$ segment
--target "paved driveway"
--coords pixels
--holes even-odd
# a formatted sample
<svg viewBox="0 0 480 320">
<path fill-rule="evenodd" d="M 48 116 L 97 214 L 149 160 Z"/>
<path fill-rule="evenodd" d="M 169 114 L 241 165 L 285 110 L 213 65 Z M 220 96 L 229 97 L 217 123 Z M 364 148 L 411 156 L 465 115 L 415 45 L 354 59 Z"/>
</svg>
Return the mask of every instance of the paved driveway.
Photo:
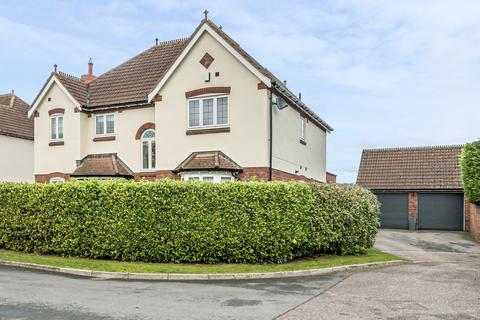
<svg viewBox="0 0 480 320">
<path fill-rule="evenodd" d="M 472 241 L 468 234 L 460 232 L 417 232 L 382 230 L 377 238 L 376 247 L 380 249 L 414 261 L 415 263 L 353 274 L 336 286 L 286 314 L 280 319 L 453 319 L 480 319 L 480 245 Z"/>
</svg>

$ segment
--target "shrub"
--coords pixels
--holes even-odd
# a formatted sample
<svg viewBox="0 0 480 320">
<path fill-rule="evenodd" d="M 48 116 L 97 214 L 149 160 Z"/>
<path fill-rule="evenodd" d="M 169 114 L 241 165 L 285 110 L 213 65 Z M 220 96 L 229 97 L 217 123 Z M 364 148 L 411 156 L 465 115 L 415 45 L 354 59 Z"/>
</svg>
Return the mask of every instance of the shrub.
<svg viewBox="0 0 480 320">
<path fill-rule="evenodd" d="M 468 198 L 470 202 L 480 204 L 480 140 L 470 143 L 466 144 L 462 152 L 461 160 L 462 178 L 466 197 Z"/>
<path fill-rule="evenodd" d="M 24 184 L 6 183 L 0 184 L 0 247 L 19 251 L 61 255 L 134 261 L 157 262 L 195 262 L 214 263 L 218 262 L 279 263 L 288 261 L 300 256 L 321 253 L 354 253 L 365 248 L 372 246 L 378 226 L 378 203 L 371 192 L 361 188 L 322 184 L 305 184 L 293 182 L 239 182 L 218 184 L 164 180 L 158 182 L 102 181 L 75 181 L 59 184 Z"/>
</svg>

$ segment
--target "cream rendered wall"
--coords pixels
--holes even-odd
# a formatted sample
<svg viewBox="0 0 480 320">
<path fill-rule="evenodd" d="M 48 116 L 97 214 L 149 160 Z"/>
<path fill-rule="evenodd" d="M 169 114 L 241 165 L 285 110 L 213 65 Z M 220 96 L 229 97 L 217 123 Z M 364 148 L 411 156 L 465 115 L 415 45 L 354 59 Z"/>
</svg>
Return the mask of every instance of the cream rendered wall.
<svg viewBox="0 0 480 320">
<path fill-rule="evenodd" d="M 34 142 L 30 140 L 16 138 L 0 135 L 0 148 L 5 154 L 0 159 L 0 182 L 8 181 L 13 182 L 34 182 L 34 158 L 33 154 L 34 146 Z"/>
<path fill-rule="evenodd" d="M 273 168 L 295 174 L 298 170 L 298 174 L 321 181 L 326 181 L 326 132 L 319 128 L 309 120 L 306 125 L 305 141 L 308 144 L 304 145 L 299 142 L 300 132 L 300 115 L 298 111 L 290 107 L 280 110 L 274 106 L 273 111 Z"/>
<path fill-rule="evenodd" d="M 34 142 L 35 174 L 46 174 L 54 172 L 71 173 L 76 167 L 75 160 L 80 158 L 80 113 L 74 113 L 75 106 L 55 82 L 47 92 L 37 109 L 39 116 L 34 118 L 34 134 L 35 140 Z M 50 138 L 50 119 L 48 111 L 55 108 L 61 108 L 65 109 L 64 118 L 64 146 L 49 146 Z M 52 98 L 49 102 L 47 98 Z"/>
<path fill-rule="evenodd" d="M 208 33 L 204 33 L 166 83 L 159 93 L 162 97 L 162 102 L 156 102 L 155 112 L 157 139 L 157 170 L 172 170 L 184 160 L 191 152 L 198 151 L 220 150 L 243 167 L 268 166 L 268 99 L 267 90 L 257 90 L 259 79 L 255 76 Z M 231 92 L 229 98 L 229 113 L 230 132 L 226 133 L 203 134 L 187 136 L 187 100 L 185 96 L 186 91 L 213 86 L 231 86 Z M 205 82 L 205 75 L 207 71 L 199 62 L 207 51 L 211 56 L 215 59 L 208 69 L 211 73 L 211 82 Z M 219 72 L 220 76 L 215 78 L 215 72 Z"/>
<path fill-rule="evenodd" d="M 96 137 L 95 130 L 95 113 L 89 119 L 85 113 L 82 117 L 82 155 L 83 157 L 89 154 L 117 153 L 121 160 L 125 162 L 133 172 L 141 172 L 141 144 L 140 140 L 135 140 L 135 136 L 138 129 L 144 124 L 148 122 L 155 122 L 155 112 L 154 107 L 148 107 L 139 109 L 125 110 L 121 112 L 113 112 L 115 119 L 115 141 L 109 141 L 95 142 L 92 140 Z"/>
</svg>

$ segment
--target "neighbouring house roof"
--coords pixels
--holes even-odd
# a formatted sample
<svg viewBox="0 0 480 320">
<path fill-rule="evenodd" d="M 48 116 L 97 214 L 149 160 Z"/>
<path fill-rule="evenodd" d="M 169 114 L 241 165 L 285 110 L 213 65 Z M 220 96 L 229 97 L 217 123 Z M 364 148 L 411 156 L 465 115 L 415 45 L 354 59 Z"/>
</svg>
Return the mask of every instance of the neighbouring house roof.
<svg viewBox="0 0 480 320">
<path fill-rule="evenodd" d="M 463 186 L 461 178 L 460 158 L 463 145 L 454 145 L 450 146 L 415 147 L 407 148 L 377 149 L 364 150 L 362 156 L 357 179 L 357 184 L 372 190 L 462 190 Z"/>
<path fill-rule="evenodd" d="M 92 154 L 88 155 L 81 160 L 79 165 L 76 169 L 70 176 L 77 177 L 119 177 L 132 178 L 134 174 L 132 170 L 114 153 L 109 153 L 105 154 Z"/>
<path fill-rule="evenodd" d="M 12 93 L 10 94 L 0 95 L 0 135 L 4 135 L 19 138 L 30 140 L 34 140 L 34 123 L 33 119 L 30 119 L 26 116 L 30 107 L 27 103 Z"/>
<path fill-rule="evenodd" d="M 221 151 L 204 151 L 200 152 L 193 152 L 173 171 L 176 172 L 188 171 L 203 170 L 218 170 L 237 171 L 241 171 L 242 167 L 235 162 Z"/>
<path fill-rule="evenodd" d="M 310 109 L 275 76 L 269 70 L 265 68 L 244 50 L 220 28 L 208 19 L 204 19 L 189 38 L 162 42 L 150 48 L 111 70 L 97 77 L 87 85 L 80 79 L 62 72 L 56 72 L 52 73 L 83 108 L 93 110 L 150 103 L 148 97 L 162 80 L 187 47 L 199 30 L 205 25 L 211 28 L 217 34 L 256 70 L 270 81 L 267 85 L 278 94 L 283 96 L 293 105 L 301 110 L 328 131 L 334 131 L 331 127 Z M 42 95 L 39 94 L 32 104 L 35 108 L 37 99 Z"/>
</svg>

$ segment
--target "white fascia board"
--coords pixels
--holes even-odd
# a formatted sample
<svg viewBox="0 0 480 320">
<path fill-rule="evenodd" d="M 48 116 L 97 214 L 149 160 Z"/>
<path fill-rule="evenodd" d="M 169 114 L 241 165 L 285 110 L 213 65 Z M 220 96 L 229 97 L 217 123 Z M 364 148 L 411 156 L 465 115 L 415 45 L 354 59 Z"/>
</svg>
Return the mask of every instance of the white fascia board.
<svg viewBox="0 0 480 320">
<path fill-rule="evenodd" d="M 151 102 L 155 96 L 160 90 L 183 60 L 195 44 L 199 39 L 203 32 L 207 32 L 224 47 L 238 60 L 249 70 L 263 82 L 267 87 L 271 87 L 271 79 L 265 76 L 261 73 L 249 62 L 234 48 L 230 45 L 216 32 L 212 28 L 205 23 L 198 31 L 194 36 L 187 46 L 180 55 L 175 62 L 169 69 L 165 75 L 154 89 L 148 95 L 148 102 Z"/>
<path fill-rule="evenodd" d="M 39 96 L 36 100 L 34 104 L 31 108 L 28 113 L 28 118 L 30 118 L 43 100 L 45 96 L 45 95 L 53 84 L 54 83 L 55 83 L 59 86 L 62 91 L 71 101 L 75 106 L 81 110 L 81 104 L 75 100 L 71 94 L 68 91 L 55 76 L 54 74 L 47 84 L 43 89 Z"/>
</svg>

